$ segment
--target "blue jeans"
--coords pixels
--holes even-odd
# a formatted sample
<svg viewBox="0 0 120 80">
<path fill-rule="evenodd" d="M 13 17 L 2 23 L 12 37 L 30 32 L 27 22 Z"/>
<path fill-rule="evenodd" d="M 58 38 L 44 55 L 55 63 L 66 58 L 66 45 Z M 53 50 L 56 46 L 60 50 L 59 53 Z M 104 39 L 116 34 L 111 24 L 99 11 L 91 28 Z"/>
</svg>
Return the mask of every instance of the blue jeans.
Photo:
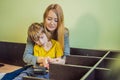
<svg viewBox="0 0 120 80">
<path fill-rule="evenodd" d="M 34 74 L 33 69 L 34 68 L 30 67 L 28 68 L 22 72 L 16 77 L 12 80 L 23 80 L 24 75 L 25 76 L 29 76 L 41 78 L 49 79 L 49 73 L 45 74 L 46 75 Z"/>
<path fill-rule="evenodd" d="M 9 73 L 6 73 L 2 79 L 0 80 L 12 80 L 17 76 L 23 71 L 32 66 L 30 64 L 29 66 L 25 66 L 25 67 L 19 69 Z"/>
</svg>

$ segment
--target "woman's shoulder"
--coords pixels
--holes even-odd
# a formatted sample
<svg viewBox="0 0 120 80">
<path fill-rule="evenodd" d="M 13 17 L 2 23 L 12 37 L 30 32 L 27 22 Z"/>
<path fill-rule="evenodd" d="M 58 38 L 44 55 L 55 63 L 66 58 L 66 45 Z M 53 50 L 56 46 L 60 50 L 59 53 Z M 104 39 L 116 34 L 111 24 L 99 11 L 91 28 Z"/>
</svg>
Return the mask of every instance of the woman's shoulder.
<svg viewBox="0 0 120 80">
<path fill-rule="evenodd" d="M 66 27 L 64 28 L 65 32 L 65 33 L 69 33 L 69 29 Z"/>
<path fill-rule="evenodd" d="M 28 35 L 27 40 L 27 44 L 32 45 L 34 45 L 35 44 Z"/>
<path fill-rule="evenodd" d="M 64 34 L 68 36 L 69 36 L 69 30 L 66 26 L 64 29 Z"/>
</svg>

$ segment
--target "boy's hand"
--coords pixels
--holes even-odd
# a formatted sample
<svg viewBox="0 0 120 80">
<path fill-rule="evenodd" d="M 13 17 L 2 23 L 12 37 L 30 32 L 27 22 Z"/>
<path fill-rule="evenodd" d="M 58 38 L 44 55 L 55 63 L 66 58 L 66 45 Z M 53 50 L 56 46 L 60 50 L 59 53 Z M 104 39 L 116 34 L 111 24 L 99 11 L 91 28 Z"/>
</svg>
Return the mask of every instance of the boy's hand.
<svg viewBox="0 0 120 80">
<path fill-rule="evenodd" d="M 43 66 L 47 68 L 48 70 L 49 68 L 49 58 L 47 57 L 46 56 L 43 60 Z"/>
</svg>

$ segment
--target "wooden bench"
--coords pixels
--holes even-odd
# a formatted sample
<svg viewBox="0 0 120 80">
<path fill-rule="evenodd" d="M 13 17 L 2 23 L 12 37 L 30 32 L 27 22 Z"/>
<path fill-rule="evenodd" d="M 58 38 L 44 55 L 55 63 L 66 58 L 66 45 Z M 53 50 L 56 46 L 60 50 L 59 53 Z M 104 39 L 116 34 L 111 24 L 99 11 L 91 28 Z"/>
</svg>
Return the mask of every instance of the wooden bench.
<svg viewBox="0 0 120 80">
<path fill-rule="evenodd" d="M 23 55 L 25 47 L 25 43 L 20 43 L 6 42 L 0 42 L 0 63 L 4 63 L 18 66 L 24 66 L 25 64 L 23 60 Z"/>
<path fill-rule="evenodd" d="M 116 51 L 102 50 L 84 49 L 80 48 L 72 48 L 71 47 L 70 52 L 71 55 L 66 57 L 66 63 L 64 65 L 60 64 L 50 64 L 50 80 L 105 80 L 105 78 L 104 74 L 110 70 L 108 66 L 110 62 L 111 62 L 119 59 L 116 59 L 116 55 L 119 55 L 120 53 L 120 51 Z M 0 63 L 3 63 L 11 68 L 9 71 L 9 72 L 25 65 L 24 61 L 23 60 L 23 55 L 25 47 L 25 43 L 20 43 L 8 42 L 4 42 L 0 41 Z M 18 67 L 16 68 L 14 68 L 13 70 L 12 66 Z M 31 80 L 37 79 L 32 77 Z M 3 67 L 0 67 L 3 71 L 1 72 L 4 72 L 5 71 L 1 68 Z M 29 80 L 29 78 L 24 79 L 27 80 Z M 3 68 L 5 69 L 9 68 L 7 67 L 8 68 Z M 40 78 L 39 80 L 41 80 Z"/>
<path fill-rule="evenodd" d="M 67 64 L 62 65 L 60 64 L 50 64 L 50 79 L 57 80 L 105 80 L 106 76 L 105 77 L 106 73 L 110 70 L 109 69 L 97 68 L 94 69 L 85 79 L 81 79 L 82 77 L 86 75 L 87 72 L 91 69 L 93 68 L 91 67 L 77 65 Z"/>
<path fill-rule="evenodd" d="M 107 80 L 108 76 L 107 75 L 110 71 L 111 70 L 109 66 L 109 63 L 110 65 L 113 61 L 117 61 L 119 60 L 120 62 L 120 59 L 116 58 L 117 55 L 120 55 L 120 52 L 110 51 L 102 51 L 102 53 L 101 54 L 103 55 L 99 55 L 94 54 L 93 55 L 94 51 L 91 51 L 89 50 L 86 54 L 85 52 L 83 56 L 83 53 L 79 53 L 78 55 L 78 53 L 75 55 L 71 55 L 66 57 L 66 61 L 64 65 L 56 64 L 51 64 L 50 67 L 50 77 L 51 79 L 60 80 Z M 85 69 L 89 70 L 87 72 L 83 70 Z M 100 54 L 101 51 L 98 51 L 99 53 Z M 88 52 L 90 51 L 90 55 Z M 77 68 L 78 72 L 76 70 Z M 84 73 L 83 74 L 83 75 L 80 74 Z M 76 77 L 73 77 L 74 76 Z"/>
<path fill-rule="evenodd" d="M 50 74 L 50 79 L 59 80 L 80 80 L 80 78 L 84 75 L 85 75 L 86 72 L 90 70 L 90 68 L 88 67 L 84 67 L 75 65 L 67 64 L 62 65 L 60 64 L 50 64 L 50 72 L 49 70 Z"/>
<path fill-rule="evenodd" d="M 20 68 L 25 65 L 24 61 L 22 59 L 23 53 L 25 48 L 25 44 L 24 43 L 20 43 L 6 42 L 0 42 L 0 63 L 4 65 L 5 66 L 1 66 L 0 68 L 0 72 L 2 73 L 6 73 L 11 72 Z"/>
</svg>

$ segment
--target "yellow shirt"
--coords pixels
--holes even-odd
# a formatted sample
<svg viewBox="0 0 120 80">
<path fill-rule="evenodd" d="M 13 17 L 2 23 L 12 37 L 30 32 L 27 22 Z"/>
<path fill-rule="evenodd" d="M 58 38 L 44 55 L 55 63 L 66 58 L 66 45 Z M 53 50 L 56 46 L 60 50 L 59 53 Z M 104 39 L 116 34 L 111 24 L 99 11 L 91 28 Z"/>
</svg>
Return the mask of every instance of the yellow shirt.
<svg viewBox="0 0 120 80">
<path fill-rule="evenodd" d="M 34 56 L 47 57 L 55 58 L 63 56 L 63 52 L 59 42 L 56 41 L 52 39 L 51 42 L 52 42 L 52 46 L 50 50 L 46 51 L 41 45 L 41 47 L 37 45 L 34 46 Z"/>
</svg>

